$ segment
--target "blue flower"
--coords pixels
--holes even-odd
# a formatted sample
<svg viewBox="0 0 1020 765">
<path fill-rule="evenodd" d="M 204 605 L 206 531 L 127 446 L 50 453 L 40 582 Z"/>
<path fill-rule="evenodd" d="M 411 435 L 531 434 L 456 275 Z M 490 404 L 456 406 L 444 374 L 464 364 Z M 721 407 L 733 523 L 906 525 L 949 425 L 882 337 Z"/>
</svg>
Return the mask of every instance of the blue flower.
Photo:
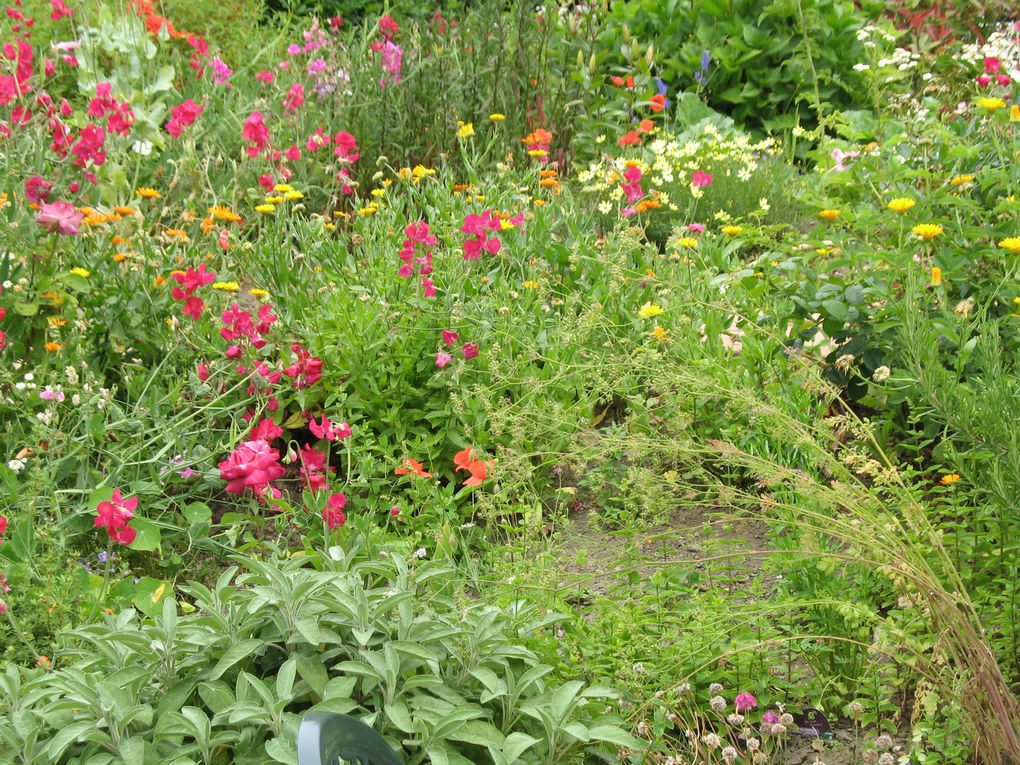
<svg viewBox="0 0 1020 765">
<path fill-rule="evenodd" d="M 656 77 L 655 81 L 656 83 L 657 90 L 660 95 L 666 95 L 668 91 L 667 85 L 660 77 Z"/>
</svg>

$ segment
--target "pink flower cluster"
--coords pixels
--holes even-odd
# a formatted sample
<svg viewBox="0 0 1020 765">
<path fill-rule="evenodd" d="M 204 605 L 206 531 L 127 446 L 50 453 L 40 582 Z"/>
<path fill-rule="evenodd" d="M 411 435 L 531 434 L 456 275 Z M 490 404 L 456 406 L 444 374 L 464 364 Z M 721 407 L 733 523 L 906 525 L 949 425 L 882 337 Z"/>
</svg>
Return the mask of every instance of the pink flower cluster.
<svg viewBox="0 0 1020 765">
<path fill-rule="evenodd" d="M 248 117 L 242 130 L 242 137 L 247 144 L 245 150 L 249 157 L 255 158 L 269 146 L 269 131 L 261 112 L 255 110 Z"/>
<path fill-rule="evenodd" d="M 977 76 L 975 79 L 978 85 L 984 88 L 989 87 L 994 77 L 995 81 L 1000 85 L 1007 88 L 1011 83 L 1010 77 L 1001 71 L 1002 64 L 999 58 L 995 57 L 985 57 L 983 61 L 985 74 Z"/>
<path fill-rule="evenodd" d="M 272 482 L 282 477 L 286 471 L 279 463 L 279 453 L 266 438 L 253 438 L 239 445 L 225 460 L 218 463 L 221 478 L 227 481 L 226 492 L 236 494 L 241 494 L 248 490 L 265 502 L 265 490 L 270 488 L 274 497 L 278 498 L 281 494 L 279 490 L 271 486 Z"/>
<path fill-rule="evenodd" d="M 416 272 L 422 276 L 422 284 L 426 298 L 433 297 L 436 293 L 434 282 L 427 276 L 432 273 L 431 254 L 430 248 L 437 244 L 437 238 L 431 233 L 428 224 L 423 221 L 417 221 L 406 226 L 404 230 L 406 236 L 399 254 L 403 264 L 398 271 L 398 277 L 403 278 L 411 278 Z"/>
<path fill-rule="evenodd" d="M 278 319 L 270 305 L 261 305 L 258 311 L 258 322 L 254 321 L 251 312 L 243 310 L 235 303 L 221 313 L 221 319 L 223 326 L 220 330 L 221 337 L 229 343 L 247 340 L 253 348 L 260 349 L 264 347 L 267 341 L 263 337 Z M 228 347 L 226 354 L 229 358 L 236 358 L 240 356 L 240 346 L 236 344 Z"/>
<path fill-rule="evenodd" d="M 323 362 L 320 358 L 311 356 L 311 354 L 299 344 L 293 344 L 291 348 L 298 358 L 292 365 L 283 370 L 283 374 L 292 379 L 293 388 L 301 389 L 310 387 L 321 379 Z"/>
<path fill-rule="evenodd" d="M 215 279 L 215 273 L 207 271 L 206 263 L 201 263 L 197 270 L 190 266 L 185 272 L 174 271 L 171 276 L 179 284 L 171 290 L 173 299 L 184 302 L 182 313 L 197 321 L 200 317 L 205 304 L 203 300 L 195 296 L 195 292 L 201 287 L 211 284 Z"/>
<path fill-rule="evenodd" d="M 492 254 L 497 254 L 501 248 L 501 242 L 495 234 L 490 235 L 490 232 L 501 231 L 501 221 L 498 214 L 492 210 L 487 210 L 480 214 L 468 214 L 460 230 L 471 237 L 464 242 L 463 246 L 464 260 L 478 261 L 480 253 L 484 250 Z"/>
<path fill-rule="evenodd" d="M 479 346 L 475 343 L 464 343 L 461 349 L 461 354 L 466 361 L 479 356 Z M 451 347 L 459 340 L 459 333 L 451 330 L 443 330 L 441 334 L 443 345 Z M 442 368 L 449 364 L 453 358 L 451 353 L 445 350 L 441 350 L 436 354 L 435 361 L 436 366 Z"/>
<path fill-rule="evenodd" d="M 112 96 L 112 85 L 108 82 L 101 82 L 96 85 L 96 95 L 89 103 L 87 109 L 89 116 L 95 119 L 106 118 L 106 128 L 109 132 L 121 135 L 127 135 L 135 121 L 135 116 L 128 101 L 120 102 Z M 100 136 L 102 135 L 102 129 L 95 126 Z M 96 161 L 95 164 L 102 165 L 103 161 Z M 76 153 L 73 149 L 71 153 Z"/>
<path fill-rule="evenodd" d="M 137 497 L 123 499 L 120 488 L 114 490 L 110 501 L 100 502 L 96 509 L 97 516 L 94 522 L 94 528 L 104 528 L 111 540 L 123 545 L 129 545 L 136 537 L 137 531 L 127 523 L 132 519 L 138 503 Z"/>
<path fill-rule="evenodd" d="M 399 26 L 395 20 L 387 14 L 380 18 L 378 25 L 378 32 L 381 38 L 373 42 L 370 47 L 373 51 L 381 54 L 381 67 L 383 71 L 383 75 L 379 81 L 380 87 L 384 87 L 388 84 L 395 84 L 401 81 L 402 60 L 404 52 L 402 48 L 394 42 L 394 38 L 399 32 Z"/>
<path fill-rule="evenodd" d="M 203 110 L 202 106 L 198 104 L 192 99 L 188 99 L 171 109 L 171 117 L 166 126 L 166 131 L 176 138 L 180 137 L 184 128 L 192 125 L 201 114 Z"/>
</svg>

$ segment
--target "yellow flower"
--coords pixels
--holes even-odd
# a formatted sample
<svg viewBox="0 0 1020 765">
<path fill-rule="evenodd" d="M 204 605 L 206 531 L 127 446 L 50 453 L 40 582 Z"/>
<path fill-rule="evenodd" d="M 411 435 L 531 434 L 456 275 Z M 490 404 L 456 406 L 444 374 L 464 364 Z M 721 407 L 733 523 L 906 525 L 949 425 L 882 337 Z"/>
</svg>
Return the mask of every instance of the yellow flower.
<svg viewBox="0 0 1020 765">
<path fill-rule="evenodd" d="M 91 275 L 89 271 L 81 267 L 76 267 L 69 270 L 69 273 L 77 275 L 83 278 L 87 278 Z"/>
<path fill-rule="evenodd" d="M 943 233 L 943 227 L 937 224 L 923 223 L 914 226 L 911 231 L 917 236 L 926 241 L 930 241 Z"/>
<path fill-rule="evenodd" d="M 293 201 L 303 199 L 303 193 L 297 190 L 290 189 L 292 190 L 285 191 L 283 195 L 286 200 Z"/>
<path fill-rule="evenodd" d="M 383 197 L 385 194 L 385 189 L 381 188 L 371 190 L 370 194 L 373 196 L 379 198 Z"/>
<path fill-rule="evenodd" d="M 998 247 L 1007 251 L 1013 254 L 1020 254 L 1020 237 L 1008 237 L 998 242 Z"/>
<path fill-rule="evenodd" d="M 819 212 L 819 217 L 827 221 L 833 221 L 840 215 L 841 211 L 837 209 L 824 209 Z"/>
<path fill-rule="evenodd" d="M 161 197 L 160 193 L 155 189 L 147 187 L 143 187 L 136 190 L 136 195 L 141 198 L 148 199 L 156 199 Z"/>
<path fill-rule="evenodd" d="M 254 209 L 258 212 L 265 215 L 272 214 L 276 209 L 273 204 L 264 203 L 264 204 L 257 205 Z"/>
<path fill-rule="evenodd" d="M 118 205 L 113 207 L 113 212 L 123 216 L 132 215 L 138 212 L 133 208 L 126 206 L 122 206 Z"/>
<path fill-rule="evenodd" d="M 896 198 L 891 200 L 888 204 L 888 209 L 898 213 L 904 213 L 916 205 L 916 201 L 910 198 L 903 197 L 905 198 Z"/>
<path fill-rule="evenodd" d="M 414 184 L 418 184 L 424 177 L 435 175 L 435 169 L 427 168 L 420 164 L 414 167 L 411 171 L 412 180 Z"/>
<path fill-rule="evenodd" d="M 721 232 L 729 236 L 736 236 L 742 233 L 743 229 L 741 226 L 733 225 L 726 225 L 721 228 Z"/>
<path fill-rule="evenodd" d="M 668 330 L 660 325 L 656 325 L 654 329 L 652 330 L 651 335 L 652 338 L 660 342 L 666 342 L 668 339 Z"/>
<path fill-rule="evenodd" d="M 538 207 L 542 207 L 548 204 L 548 200 L 537 198 L 532 199 L 534 205 Z"/>
<path fill-rule="evenodd" d="M 957 187 L 970 183 L 974 181 L 975 177 L 974 175 L 965 174 L 963 175 L 959 175 L 954 177 L 950 180 L 950 184 Z"/>
<path fill-rule="evenodd" d="M 931 286 L 940 286 L 942 283 L 942 271 L 940 267 L 934 266 L 931 271 Z"/>
<path fill-rule="evenodd" d="M 282 183 L 274 185 L 273 191 L 280 193 L 288 192 L 293 190 L 293 187 L 288 184 Z"/>
<path fill-rule="evenodd" d="M 959 474 L 951 474 L 943 475 L 940 479 L 940 484 L 945 486 L 949 486 L 957 482 L 962 478 Z"/>
<path fill-rule="evenodd" d="M 222 205 L 216 205 L 208 209 L 209 213 L 213 218 L 227 222 L 234 223 L 238 223 L 242 221 L 242 217 L 233 211 L 229 207 Z"/>
<path fill-rule="evenodd" d="M 227 282 L 216 282 L 212 284 L 212 288 L 218 290 L 232 292 L 238 291 L 240 287 L 239 283 L 235 281 L 231 281 Z"/>
<path fill-rule="evenodd" d="M 360 216 L 368 216 L 373 215 L 378 212 L 379 207 L 378 203 L 372 202 L 365 207 L 358 210 L 357 213 Z"/>
<path fill-rule="evenodd" d="M 522 282 L 522 287 L 529 289 L 538 289 L 540 285 L 539 286 L 539 282 L 531 280 L 526 280 Z"/>
<path fill-rule="evenodd" d="M 248 290 L 248 294 L 257 298 L 262 299 L 268 298 L 270 294 L 267 290 L 258 288 L 253 288 Z"/>
<path fill-rule="evenodd" d="M 457 133 L 458 138 L 463 139 L 471 138 L 474 134 L 473 123 L 465 123 L 461 121 L 457 121 L 459 126 Z"/>
<path fill-rule="evenodd" d="M 67 319 L 57 316 L 50 316 L 47 320 L 49 326 L 56 328 L 64 327 L 67 323 Z"/>
<path fill-rule="evenodd" d="M 534 157 L 544 157 L 547 155 L 547 151 L 538 149 L 532 149 L 527 152 L 529 156 Z"/>
<path fill-rule="evenodd" d="M 677 240 L 678 247 L 685 248 L 694 249 L 698 249 L 698 241 L 693 237 L 684 237 Z"/>
<path fill-rule="evenodd" d="M 281 196 L 275 196 L 269 197 L 267 196 L 264 201 L 265 203 L 275 205 L 282 204 L 285 199 Z"/>
<path fill-rule="evenodd" d="M 651 318 L 660 315 L 664 312 L 661 306 L 648 302 L 641 306 L 638 312 L 639 317 L 644 318 Z"/>
<path fill-rule="evenodd" d="M 976 106 L 985 110 L 990 113 L 993 113 L 997 110 L 1006 106 L 1005 102 L 1002 98 L 992 97 L 984 97 L 977 100 Z"/>
<path fill-rule="evenodd" d="M 494 113 L 489 115 L 489 118 L 491 121 L 498 122 L 505 120 L 505 115 L 501 113 Z"/>
<path fill-rule="evenodd" d="M 1010 106 L 1009 118 L 1010 122 L 1020 122 L 1020 105 L 1014 104 Z"/>
</svg>

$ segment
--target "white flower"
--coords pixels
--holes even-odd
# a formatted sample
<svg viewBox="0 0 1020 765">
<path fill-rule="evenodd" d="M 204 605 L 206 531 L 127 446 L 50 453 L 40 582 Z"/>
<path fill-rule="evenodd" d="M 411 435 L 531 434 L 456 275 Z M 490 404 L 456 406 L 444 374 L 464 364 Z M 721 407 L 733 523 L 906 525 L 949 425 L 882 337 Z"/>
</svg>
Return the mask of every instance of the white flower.
<svg viewBox="0 0 1020 765">
<path fill-rule="evenodd" d="M 16 473 L 20 473 L 24 469 L 26 465 L 26 461 L 22 459 L 13 459 L 8 461 L 7 465 L 9 469 Z"/>
<path fill-rule="evenodd" d="M 147 156 L 152 153 L 153 145 L 150 141 L 144 140 L 137 140 L 132 145 L 132 150 L 142 156 Z"/>
<path fill-rule="evenodd" d="M 891 372 L 889 367 L 884 365 L 874 370 L 872 378 L 876 383 L 880 383 L 889 378 Z"/>
<path fill-rule="evenodd" d="M 852 66 L 854 70 L 859 72 L 869 70 L 870 66 L 867 64 L 862 63 L 858 63 Z"/>
<path fill-rule="evenodd" d="M 762 211 L 766 211 L 766 212 L 770 210 L 770 205 L 768 199 L 763 196 L 759 201 L 759 205 Z"/>
</svg>

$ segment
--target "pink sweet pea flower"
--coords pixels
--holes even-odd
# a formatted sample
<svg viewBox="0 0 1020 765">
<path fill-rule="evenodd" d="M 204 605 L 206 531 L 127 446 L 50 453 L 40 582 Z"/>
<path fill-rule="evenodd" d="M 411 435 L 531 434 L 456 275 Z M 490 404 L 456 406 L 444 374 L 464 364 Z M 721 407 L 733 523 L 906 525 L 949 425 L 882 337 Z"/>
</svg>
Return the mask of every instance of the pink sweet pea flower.
<svg viewBox="0 0 1020 765">
<path fill-rule="evenodd" d="M 435 361 L 436 366 L 442 368 L 449 364 L 452 360 L 452 356 L 448 353 L 444 352 L 440 352 L 436 354 Z"/>
<path fill-rule="evenodd" d="M 699 170 L 692 173 L 691 182 L 693 186 L 700 188 L 708 187 L 713 181 L 713 177 L 712 175 Z"/>
<path fill-rule="evenodd" d="M 442 341 L 444 345 L 451 346 L 458 340 L 459 334 L 456 332 L 448 330 L 442 330 Z"/>
<path fill-rule="evenodd" d="M 316 437 L 330 441 L 343 440 L 350 437 L 352 431 L 348 423 L 345 422 L 335 425 L 323 414 L 320 421 L 309 420 L 309 428 Z"/>
<path fill-rule="evenodd" d="M 346 517 L 343 510 L 346 505 L 347 501 L 345 494 L 341 493 L 333 493 L 328 498 L 326 507 L 323 509 L 322 516 L 327 525 L 328 529 L 332 531 L 344 525 L 346 521 Z"/>
<path fill-rule="evenodd" d="M 462 348 L 462 353 L 465 360 L 468 360 L 477 357 L 479 353 L 478 345 L 474 343 L 465 343 Z"/>
<path fill-rule="evenodd" d="M 79 234 L 78 227 L 84 217 L 70 202 L 55 202 L 51 203 L 43 203 L 37 216 L 37 222 L 46 230 L 67 236 Z"/>
</svg>

